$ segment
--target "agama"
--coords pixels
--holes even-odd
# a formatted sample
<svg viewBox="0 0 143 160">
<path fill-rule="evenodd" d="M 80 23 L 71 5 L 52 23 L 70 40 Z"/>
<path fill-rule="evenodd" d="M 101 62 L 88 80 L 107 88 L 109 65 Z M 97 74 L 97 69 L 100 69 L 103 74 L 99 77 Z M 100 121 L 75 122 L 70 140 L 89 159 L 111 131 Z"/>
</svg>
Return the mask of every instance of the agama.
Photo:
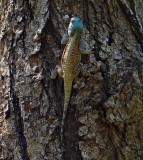
<svg viewBox="0 0 143 160">
<path fill-rule="evenodd" d="M 56 70 L 59 74 L 60 76 L 61 74 L 64 80 L 64 95 L 65 93 L 64 102 L 64 106 L 62 119 L 61 126 L 61 141 L 63 141 L 64 133 L 64 125 L 67 111 L 71 95 L 72 87 L 73 80 L 77 77 L 80 71 L 80 68 L 81 54 L 89 54 L 93 52 L 91 51 L 87 51 L 81 48 L 83 47 L 82 37 L 84 30 L 84 28 L 80 18 L 74 17 L 72 17 L 68 29 L 68 34 L 69 38 L 66 36 L 64 36 L 61 42 L 63 44 L 67 43 L 66 44 L 66 46 L 63 52 L 61 61 L 62 67 L 61 69 L 60 66 L 56 66 Z M 62 71 L 62 75 L 61 73 Z"/>
</svg>

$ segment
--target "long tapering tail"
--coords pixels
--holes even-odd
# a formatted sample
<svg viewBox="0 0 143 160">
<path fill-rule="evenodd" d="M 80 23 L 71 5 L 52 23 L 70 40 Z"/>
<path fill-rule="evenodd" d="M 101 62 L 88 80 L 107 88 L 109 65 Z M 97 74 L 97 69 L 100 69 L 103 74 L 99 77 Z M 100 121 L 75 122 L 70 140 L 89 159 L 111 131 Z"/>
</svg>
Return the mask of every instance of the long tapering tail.
<svg viewBox="0 0 143 160">
<path fill-rule="evenodd" d="M 72 85 L 72 81 L 70 80 L 66 81 L 64 81 L 64 91 L 65 95 L 64 102 L 64 106 L 62 118 L 61 127 L 61 141 L 63 141 L 64 137 L 64 130 L 65 120 L 67 112 L 70 99 L 71 95 Z"/>
</svg>

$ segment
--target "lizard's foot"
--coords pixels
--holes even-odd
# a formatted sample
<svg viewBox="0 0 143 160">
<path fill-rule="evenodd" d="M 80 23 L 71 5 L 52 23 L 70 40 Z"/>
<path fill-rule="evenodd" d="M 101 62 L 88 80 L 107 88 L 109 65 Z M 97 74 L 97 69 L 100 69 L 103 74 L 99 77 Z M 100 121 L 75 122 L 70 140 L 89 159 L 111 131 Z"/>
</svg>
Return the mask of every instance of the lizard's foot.
<svg viewBox="0 0 143 160">
<path fill-rule="evenodd" d="M 56 79 L 57 75 L 57 73 L 56 69 L 52 70 L 51 73 L 50 78 L 52 79 Z"/>
<path fill-rule="evenodd" d="M 56 65 L 55 69 L 51 71 L 51 76 L 50 74 L 51 79 L 56 79 L 57 75 L 60 75 L 58 76 L 63 77 L 62 68 L 58 65 Z"/>
<path fill-rule="evenodd" d="M 80 49 L 81 54 L 91 54 L 95 52 L 88 50 L 84 50 Z"/>
</svg>

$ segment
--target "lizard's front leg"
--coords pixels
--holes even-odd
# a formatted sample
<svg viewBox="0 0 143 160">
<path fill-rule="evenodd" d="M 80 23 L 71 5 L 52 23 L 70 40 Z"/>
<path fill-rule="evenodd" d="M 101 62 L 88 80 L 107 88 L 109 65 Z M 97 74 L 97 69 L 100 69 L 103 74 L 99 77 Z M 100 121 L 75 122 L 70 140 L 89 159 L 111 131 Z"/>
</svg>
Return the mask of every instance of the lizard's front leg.
<svg viewBox="0 0 143 160">
<path fill-rule="evenodd" d="M 80 50 L 81 54 L 92 54 L 94 52 L 89 50 L 84 49 L 86 48 L 85 42 L 83 40 L 81 41 Z"/>
<path fill-rule="evenodd" d="M 82 50 L 80 49 L 81 54 L 92 54 L 93 52 L 94 51 Z"/>
<path fill-rule="evenodd" d="M 69 39 L 69 35 L 65 34 L 64 34 L 61 41 L 61 44 L 67 44 L 67 43 Z"/>
</svg>

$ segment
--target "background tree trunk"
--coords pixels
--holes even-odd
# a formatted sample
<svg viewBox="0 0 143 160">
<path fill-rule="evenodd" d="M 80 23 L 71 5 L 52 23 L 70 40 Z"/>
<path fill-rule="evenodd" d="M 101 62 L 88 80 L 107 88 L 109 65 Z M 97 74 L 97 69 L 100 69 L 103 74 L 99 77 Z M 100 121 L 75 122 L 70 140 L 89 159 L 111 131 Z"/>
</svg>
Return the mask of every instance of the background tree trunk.
<svg viewBox="0 0 143 160">
<path fill-rule="evenodd" d="M 143 0 L 137 0 L 70 0 L 0 0 L 0 36 L 1 40 L 0 53 L 0 127 L 0 159 L 3 160 L 100 160 L 139 160 L 143 159 Z M 73 87 L 71 99 L 67 115 L 65 127 L 65 136 L 64 147 L 61 146 L 60 137 L 60 126 L 64 100 L 63 81 L 59 76 L 54 80 L 50 79 L 50 74 L 56 65 L 60 63 L 61 54 L 64 48 L 60 43 L 62 35 L 67 32 L 68 25 L 71 17 L 76 16 L 81 18 L 85 27 L 85 33 L 84 37 L 88 47 L 94 49 L 94 54 L 82 56 L 81 69 L 81 73 L 75 81 Z"/>
</svg>

